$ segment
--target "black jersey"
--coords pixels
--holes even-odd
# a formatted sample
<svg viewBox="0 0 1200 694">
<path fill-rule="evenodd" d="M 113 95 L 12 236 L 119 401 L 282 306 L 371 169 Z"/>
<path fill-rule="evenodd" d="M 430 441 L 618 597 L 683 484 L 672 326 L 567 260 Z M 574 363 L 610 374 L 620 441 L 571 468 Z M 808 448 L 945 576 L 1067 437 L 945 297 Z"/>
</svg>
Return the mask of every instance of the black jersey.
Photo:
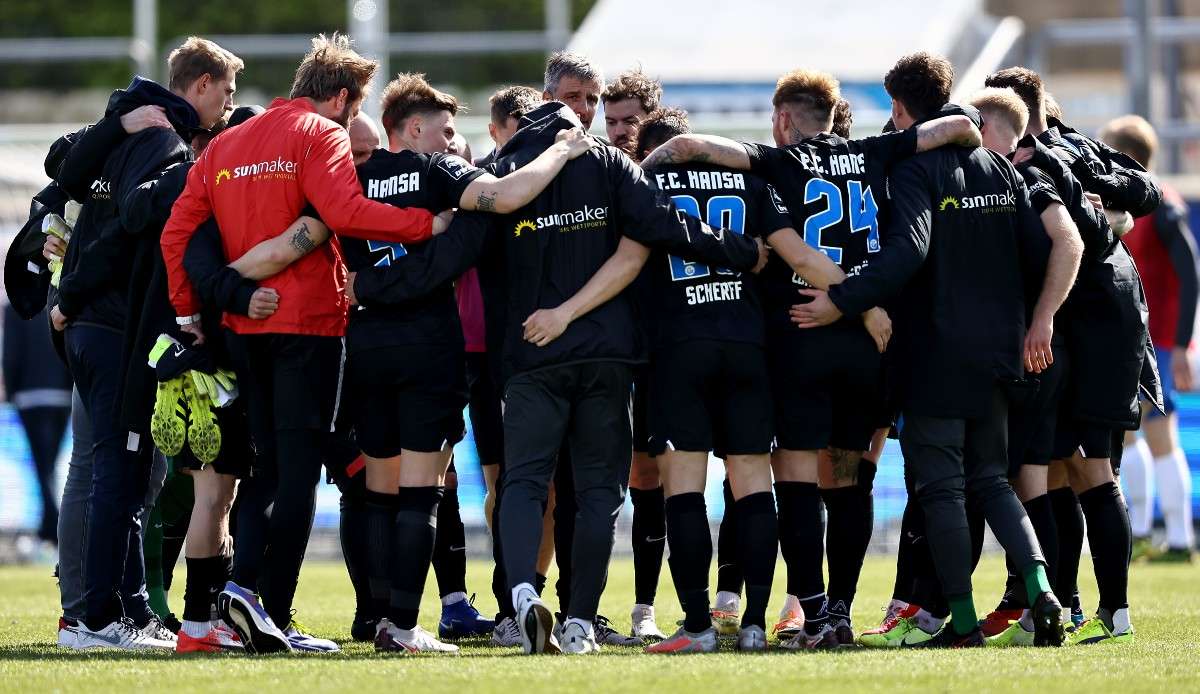
<svg viewBox="0 0 1200 694">
<path fill-rule="evenodd" d="M 643 272 L 646 276 L 639 286 L 644 290 L 640 304 L 646 313 L 646 324 L 653 344 L 657 346 L 693 339 L 707 339 L 763 344 L 763 314 L 756 286 L 745 273 L 688 261 L 661 251 L 654 251 Z M 661 166 L 647 171 L 647 175 L 672 201 L 679 210 L 708 223 L 712 227 L 765 238 L 777 230 L 791 226 L 786 207 L 770 185 L 755 175 L 711 165 L 689 164 Z"/>
<path fill-rule="evenodd" d="M 869 262 L 869 257 L 880 250 L 881 214 L 886 203 L 888 170 L 895 164 L 917 152 L 917 134 L 915 129 L 854 140 L 847 140 L 832 134 L 820 134 L 784 148 L 745 143 L 753 172 L 774 185 L 790 213 L 794 227 L 807 244 L 823 252 L 849 275 L 858 274 Z M 792 305 L 809 301 L 797 291 L 808 286 L 781 258 L 773 253 L 761 276 L 768 327 L 791 328 L 787 309 Z"/>
<path fill-rule="evenodd" d="M 394 153 L 378 148 L 367 161 L 356 168 L 365 197 L 400 207 L 418 207 L 437 213 L 457 206 L 466 187 L 484 172 L 457 156 L 437 153 L 429 155 L 410 151 Z M 397 344 L 454 344 L 463 342 L 452 284 L 446 283 L 427 295 L 401 304 L 368 303 L 351 312 L 348 345 L 351 352 Z M 341 242 L 347 267 L 352 272 L 384 274 L 396 258 L 412 253 L 423 253 L 428 241 L 410 244 L 342 237 Z"/>
</svg>

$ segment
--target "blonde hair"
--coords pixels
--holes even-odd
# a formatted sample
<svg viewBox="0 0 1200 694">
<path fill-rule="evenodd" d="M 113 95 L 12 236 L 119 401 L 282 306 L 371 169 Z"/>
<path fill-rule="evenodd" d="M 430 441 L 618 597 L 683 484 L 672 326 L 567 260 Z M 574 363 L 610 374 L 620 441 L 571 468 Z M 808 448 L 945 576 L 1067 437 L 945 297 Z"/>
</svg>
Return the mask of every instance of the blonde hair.
<svg viewBox="0 0 1200 694">
<path fill-rule="evenodd" d="M 210 40 L 192 36 L 170 53 L 167 60 L 169 77 L 168 88 L 178 92 L 183 92 L 204 75 L 208 75 L 214 80 L 224 79 L 231 73 L 237 73 L 245 67 L 243 61 L 235 55 Z"/>
<path fill-rule="evenodd" d="M 1000 118 L 1006 122 L 1018 136 L 1024 135 L 1029 119 L 1029 109 L 1025 101 L 1011 88 L 988 87 L 979 91 L 971 98 L 970 103 L 978 109 L 984 116 L 985 121 L 990 117 Z"/>
<path fill-rule="evenodd" d="M 353 50 L 351 38 L 336 32 L 330 37 L 320 34 L 312 39 L 312 48 L 305 56 L 297 69 L 291 91 L 291 98 L 308 97 L 320 102 L 337 96 L 341 89 L 347 89 L 349 102 L 353 103 L 365 97 L 368 85 L 378 66 L 376 62 L 363 57 Z"/>
<path fill-rule="evenodd" d="M 773 98 L 773 106 L 780 107 L 786 105 L 800 108 L 812 120 L 817 123 L 825 123 L 829 121 L 837 104 L 841 97 L 839 82 L 833 75 L 821 71 L 805 69 L 797 69 L 784 74 L 778 79 Z"/>
<path fill-rule="evenodd" d="M 1125 115 L 1112 120 L 1101 129 L 1099 136 L 1103 142 L 1135 159 L 1144 167 L 1149 169 L 1154 155 L 1158 147 L 1158 140 L 1154 127 L 1139 115 Z"/>
</svg>

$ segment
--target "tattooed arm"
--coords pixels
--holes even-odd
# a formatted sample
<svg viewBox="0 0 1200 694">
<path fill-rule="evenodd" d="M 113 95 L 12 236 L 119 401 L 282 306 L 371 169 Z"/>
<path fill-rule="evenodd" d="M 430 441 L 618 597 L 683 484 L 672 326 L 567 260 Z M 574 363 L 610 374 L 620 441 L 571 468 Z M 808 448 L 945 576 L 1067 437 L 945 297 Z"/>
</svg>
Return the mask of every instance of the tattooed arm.
<svg viewBox="0 0 1200 694">
<path fill-rule="evenodd" d="M 670 164 L 678 164 L 690 162 L 709 163 L 736 169 L 747 170 L 751 168 L 751 157 L 742 144 L 727 138 L 716 136 L 685 134 L 674 137 L 653 151 L 641 164 L 644 169 Z"/>
<path fill-rule="evenodd" d="M 500 179 L 486 172 L 471 182 L 463 192 L 459 205 L 462 209 L 504 214 L 516 211 L 530 202 L 547 187 L 568 161 L 581 155 L 591 148 L 594 142 L 579 129 L 559 131 L 555 143 L 530 163 Z"/>
<path fill-rule="evenodd" d="M 329 238 L 329 229 L 320 221 L 312 217 L 302 216 L 278 236 L 260 243 L 229 265 L 245 278 L 258 281 L 271 277 L 284 270 L 287 266 L 303 257 Z"/>
</svg>

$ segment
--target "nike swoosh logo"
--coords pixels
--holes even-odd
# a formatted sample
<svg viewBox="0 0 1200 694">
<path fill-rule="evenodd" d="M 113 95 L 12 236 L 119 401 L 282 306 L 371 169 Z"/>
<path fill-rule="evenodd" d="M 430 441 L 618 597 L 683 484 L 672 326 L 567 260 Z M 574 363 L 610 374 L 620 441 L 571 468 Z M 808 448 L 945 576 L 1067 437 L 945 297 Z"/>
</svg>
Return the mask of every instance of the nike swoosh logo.
<svg viewBox="0 0 1200 694">
<path fill-rule="evenodd" d="M 449 548 L 449 551 L 454 552 L 465 551 L 467 546 L 463 545 L 465 546 L 453 547 L 453 546 Z"/>
<path fill-rule="evenodd" d="M 174 356 L 178 358 L 182 356 L 185 352 L 185 349 L 180 345 L 176 345 L 174 349 Z"/>
<path fill-rule="evenodd" d="M 94 632 L 87 632 L 85 635 L 115 646 L 120 644 L 121 640 L 120 637 L 107 635 Z"/>
<path fill-rule="evenodd" d="M 658 538 L 655 538 L 648 536 L 645 539 L 646 542 L 661 542 L 666 540 L 666 535 Z"/>
</svg>

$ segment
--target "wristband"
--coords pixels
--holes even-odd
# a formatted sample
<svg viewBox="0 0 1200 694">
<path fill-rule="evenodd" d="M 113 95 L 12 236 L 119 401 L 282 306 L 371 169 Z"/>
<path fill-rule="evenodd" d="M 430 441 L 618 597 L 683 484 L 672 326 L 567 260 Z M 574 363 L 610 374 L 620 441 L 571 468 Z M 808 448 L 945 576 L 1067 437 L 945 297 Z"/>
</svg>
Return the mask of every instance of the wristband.
<svg viewBox="0 0 1200 694">
<path fill-rule="evenodd" d="M 176 323 L 181 326 L 191 325 L 200 322 L 200 314 L 194 314 L 190 316 L 180 317 L 176 317 Z"/>
</svg>

